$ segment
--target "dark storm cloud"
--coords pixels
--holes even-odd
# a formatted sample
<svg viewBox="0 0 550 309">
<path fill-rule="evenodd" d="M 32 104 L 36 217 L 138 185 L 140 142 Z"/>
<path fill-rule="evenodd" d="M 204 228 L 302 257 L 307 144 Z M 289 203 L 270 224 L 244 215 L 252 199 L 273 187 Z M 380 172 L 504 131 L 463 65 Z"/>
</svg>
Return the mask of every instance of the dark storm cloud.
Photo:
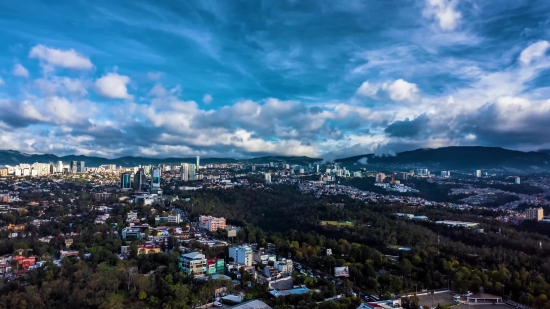
<svg viewBox="0 0 550 309">
<path fill-rule="evenodd" d="M 395 121 L 384 129 L 384 132 L 389 134 L 389 136 L 394 137 L 413 137 L 418 135 L 424 127 L 428 125 L 429 119 L 424 113 L 413 120 L 406 119 L 402 121 Z"/>
</svg>

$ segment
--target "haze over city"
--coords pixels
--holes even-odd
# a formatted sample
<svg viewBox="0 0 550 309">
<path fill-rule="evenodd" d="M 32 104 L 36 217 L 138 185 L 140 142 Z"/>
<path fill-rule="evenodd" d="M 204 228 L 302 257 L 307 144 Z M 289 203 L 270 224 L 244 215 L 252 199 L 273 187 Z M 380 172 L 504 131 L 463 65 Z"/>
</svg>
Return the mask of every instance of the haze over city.
<svg viewBox="0 0 550 309">
<path fill-rule="evenodd" d="M 435 0 L 402 1 L 125 1 L 90 3 L 86 1 L 55 2 L 38 0 L 31 5 L 17 0 L 0 4 L 1 41 L 4 47 L 0 52 L 0 148 L 36 153 L 97 155 L 110 158 L 131 155 L 155 157 L 250 157 L 270 154 L 336 158 L 373 152 L 392 153 L 419 148 L 458 145 L 498 146 L 521 150 L 550 149 L 550 138 L 546 126 L 550 121 L 550 106 L 548 80 L 550 38 L 548 13 L 549 1 L 460 1 Z"/>
</svg>

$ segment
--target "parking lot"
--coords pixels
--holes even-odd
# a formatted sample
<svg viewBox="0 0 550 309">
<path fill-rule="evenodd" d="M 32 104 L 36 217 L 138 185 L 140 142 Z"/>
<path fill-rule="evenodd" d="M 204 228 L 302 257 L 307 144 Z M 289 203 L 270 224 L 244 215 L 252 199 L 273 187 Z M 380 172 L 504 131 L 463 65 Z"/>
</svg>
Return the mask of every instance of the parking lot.
<svg viewBox="0 0 550 309">
<path fill-rule="evenodd" d="M 419 305 L 424 306 L 430 307 L 431 308 L 433 303 L 433 307 L 437 307 L 438 303 L 442 306 L 447 305 L 454 303 L 453 296 L 454 294 L 450 292 L 445 292 L 447 293 L 438 293 L 434 294 L 432 303 L 432 296 L 430 295 L 420 295 L 418 296 L 419 300 Z M 476 308 L 477 309 L 478 305 Z"/>
</svg>

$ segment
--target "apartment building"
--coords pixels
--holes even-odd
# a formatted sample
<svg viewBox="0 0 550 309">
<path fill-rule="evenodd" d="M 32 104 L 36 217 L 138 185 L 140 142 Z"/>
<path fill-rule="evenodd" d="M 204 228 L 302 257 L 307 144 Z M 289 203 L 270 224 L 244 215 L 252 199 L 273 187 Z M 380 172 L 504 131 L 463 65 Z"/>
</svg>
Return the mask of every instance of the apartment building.
<svg viewBox="0 0 550 309">
<path fill-rule="evenodd" d="M 199 227 L 206 229 L 210 231 L 216 231 L 219 229 L 225 229 L 226 227 L 226 219 L 222 217 L 219 218 L 210 216 L 200 216 L 199 219 Z"/>
<path fill-rule="evenodd" d="M 246 246 L 235 246 L 229 248 L 229 258 L 233 258 L 234 262 L 248 266 L 252 266 L 253 256 L 252 250 L 250 247 Z"/>
<path fill-rule="evenodd" d="M 526 219 L 530 220 L 534 220 L 538 221 L 542 220 L 544 215 L 544 211 L 543 208 L 529 208 L 525 210 Z"/>
<path fill-rule="evenodd" d="M 193 274 L 196 277 L 201 277 L 206 275 L 208 267 L 206 256 L 202 254 L 197 252 L 189 253 L 180 256 L 178 261 L 178 265 L 181 270 L 187 275 Z"/>
</svg>

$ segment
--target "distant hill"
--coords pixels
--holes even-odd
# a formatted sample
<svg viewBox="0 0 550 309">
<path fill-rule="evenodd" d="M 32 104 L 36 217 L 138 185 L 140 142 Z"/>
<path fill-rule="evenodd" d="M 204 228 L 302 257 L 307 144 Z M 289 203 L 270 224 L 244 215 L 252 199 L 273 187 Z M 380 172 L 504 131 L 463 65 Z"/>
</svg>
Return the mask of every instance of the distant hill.
<svg viewBox="0 0 550 309">
<path fill-rule="evenodd" d="M 142 165 L 174 164 L 187 163 L 196 163 L 196 157 L 188 158 L 165 158 L 161 159 L 155 158 L 137 157 L 129 156 L 112 159 L 102 158 L 102 157 L 69 155 L 67 156 L 58 156 L 51 154 L 28 154 L 17 151 L 9 150 L 0 150 L 0 165 L 16 165 L 22 163 L 32 164 L 36 162 L 45 163 L 61 161 L 65 163 L 72 161 L 84 161 L 87 167 L 95 167 L 107 164 L 114 164 L 118 166 L 129 167 Z M 201 165 L 210 164 L 239 163 L 239 162 L 246 163 L 264 164 L 269 162 L 280 163 L 284 162 L 290 164 L 306 165 L 309 163 L 319 162 L 323 159 L 304 157 L 267 156 L 263 157 L 244 159 L 220 158 L 200 158 Z"/>
<path fill-rule="evenodd" d="M 394 156 L 376 156 L 373 154 L 367 154 L 334 160 L 343 165 L 351 165 L 358 164 L 359 159 L 364 163 L 366 157 L 366 165 L 378 165 L 423 166 L 427 168 L 458 169 L 477 169 L 500 168 L 538 168 L 547 170 L 550 169 L 550 155 L 542 152 L 525 152 L 505 149 L 498 147 L 466 146 L 457 146 L 453 147 L 445 147 L 434 149 L 420 149 L 398 153 Z"/>
</svg>

